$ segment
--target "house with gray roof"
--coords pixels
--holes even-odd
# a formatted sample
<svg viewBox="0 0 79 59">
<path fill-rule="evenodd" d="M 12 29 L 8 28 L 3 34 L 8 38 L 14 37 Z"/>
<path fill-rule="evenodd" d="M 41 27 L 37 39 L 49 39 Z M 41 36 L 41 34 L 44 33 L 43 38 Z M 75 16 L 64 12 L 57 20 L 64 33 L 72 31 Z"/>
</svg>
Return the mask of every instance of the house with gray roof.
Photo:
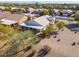
<svg viewBox="0 0 79 59">
<path fill-rule="evenodd" d="M 73 11 L 68 9 L 63 9 L 59 11 L 62 13 L 62 16 L 68 16 L 68 15 L 73 13 Z"/>
<path fill-rule="evenodd" d="M 54 25 L 54 20 L 56 19 L 52 18 L 52 16 L 47 15 L 43 15 L 45 16 L 42 16 L 32 20 L 32 21 L 27 22 L 23 23 L 19 23 L 19 25 L 25 27 L 34 29 L 41 30 L 45 30 L 47 26 L 48 25 L 52 22 Z"/>
</svg>

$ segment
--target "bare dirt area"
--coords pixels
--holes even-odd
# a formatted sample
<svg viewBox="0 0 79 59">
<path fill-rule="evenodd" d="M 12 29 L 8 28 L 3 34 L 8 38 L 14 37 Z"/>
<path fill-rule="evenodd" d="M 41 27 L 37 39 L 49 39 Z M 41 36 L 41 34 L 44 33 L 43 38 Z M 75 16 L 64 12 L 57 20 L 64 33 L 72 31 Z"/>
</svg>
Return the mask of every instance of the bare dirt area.
<svg viewBox="0 0 79 59">
<path fill-rule="evenodd" d="M 76 34 L 68 29 L 66 28 L 65 27 L 64 31 L 59 31 L 59 33 L 56 38 L 53 38 L 53 35 L 50 39 L 44 38 L 46 39 L 41 40 L 41 42 L 35 45 L 34 48 L 34 50 L 35 48 L 38 52 L 39 48 L 40 50 L 42 46 L 47 45 L 51 47 L 51 51 L 45 56 L 48 57 L 74 57 L 72 56 L 77 57 L 79 56 L 79 43 L 78 45 L 79 39 L 79 33 L 76 33 Z M 76 44 L 73 43 L 74 41 L 75 43 Z"/>
</svg>

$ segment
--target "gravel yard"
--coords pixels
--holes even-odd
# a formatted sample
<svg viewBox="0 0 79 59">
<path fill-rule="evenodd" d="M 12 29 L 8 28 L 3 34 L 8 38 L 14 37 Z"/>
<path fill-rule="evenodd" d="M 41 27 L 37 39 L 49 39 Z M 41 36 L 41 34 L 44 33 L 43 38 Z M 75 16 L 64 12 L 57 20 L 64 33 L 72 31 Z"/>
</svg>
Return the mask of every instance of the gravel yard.
<svg viewBox="0 0 79 59">
<path fill-rule="evenodd" d="M 59 33 L 56 38 L 53 38 L 53 35 L 50 39 L 44 38 L 46 39 L 41 40 L 41 42 L 35 45 L 34 48 L 35 49 L 38 51 L 42 46 L 47 45 L 51 47 L 51 51 L 45 56 L 48 57 L 74 57 L 72 56 L 77 57 L 78 56 L 79 58 L 79 43 L 78 45 L 79 39 L 79 33 L 76 33 L 76 34 L 68 29 L 66 28 L 65 27 L 64 31 L 59 31 Z M 74 46 L 73 44 L 72 46 L 73 42 L 75 42 Z"/>
</svg>

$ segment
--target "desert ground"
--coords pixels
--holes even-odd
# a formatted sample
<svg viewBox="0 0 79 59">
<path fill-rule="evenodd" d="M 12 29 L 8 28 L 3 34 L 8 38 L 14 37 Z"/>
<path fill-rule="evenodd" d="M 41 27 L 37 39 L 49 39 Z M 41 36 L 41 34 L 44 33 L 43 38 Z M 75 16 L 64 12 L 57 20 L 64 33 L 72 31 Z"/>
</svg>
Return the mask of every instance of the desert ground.
<svg viewBox="0 0 79 59">
<path fill-rule="evenodd" d="M 36 49 L 37 52 L 42 46 L 47 45 L 51 47 L 51 51 L 45 56 L 48 57 L 74 57 L 72 56 L 77 57 L 79 57 L 79 43 L 78 45 L 79 39 L 79 32 L 76 33 L 76 34 L 72 31 L 68 30 L 70 29 L 64 28 L 64 31 L 59 31 L 59 33 L 56 38 L 52 38 L 54 37 L 52 35 L 51 38 L 47 39 L 49 38 L 46 38 L 42 40 L 41 41 L 41 42 L 37 44 L 32 48 Z M 73 42 L 77 43 L 76 44 L 72 46 Z M 60 39 L 60 41 L 58 41 L 56 40 Z"/>
</svg>

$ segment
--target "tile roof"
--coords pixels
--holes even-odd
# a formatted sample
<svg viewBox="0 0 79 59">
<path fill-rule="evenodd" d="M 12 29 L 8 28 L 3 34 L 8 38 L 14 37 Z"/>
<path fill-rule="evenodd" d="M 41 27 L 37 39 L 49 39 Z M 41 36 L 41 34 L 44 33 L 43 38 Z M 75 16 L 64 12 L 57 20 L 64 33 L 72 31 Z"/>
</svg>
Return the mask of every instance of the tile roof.
<svg viewBox="0 0 79 59">
<path fill-rule="evenodd" d="M 3 16 L 4 19 L 5 17 L 10 16 L 10 13 L 8 12 L 0 12 L 0 16 Z"/>
<path fill-rule="evenodd" d="M 25 14 L 12 14 L 9 12 L 0 12 L 0 17 L 1 15 L 3 19 L 4 18 L 11 20 L 17 21 L 21 19 L 24 15 Z"/>
<path fill-rule="evenodd" d="M 46 15 L 44 16 L 42 16 L 33 20 L 34 21 L 38 23 L 43 26 L 45 26 L 49 24 L 50 23 L 47 18 L 51 16 Z"/>
<path fill-rule="evenodd" d="M 18 21 L 19 20 L 25 15 L 23 14 L 13 14 L 5 18 L 8 19 Z"/>
</svg>

